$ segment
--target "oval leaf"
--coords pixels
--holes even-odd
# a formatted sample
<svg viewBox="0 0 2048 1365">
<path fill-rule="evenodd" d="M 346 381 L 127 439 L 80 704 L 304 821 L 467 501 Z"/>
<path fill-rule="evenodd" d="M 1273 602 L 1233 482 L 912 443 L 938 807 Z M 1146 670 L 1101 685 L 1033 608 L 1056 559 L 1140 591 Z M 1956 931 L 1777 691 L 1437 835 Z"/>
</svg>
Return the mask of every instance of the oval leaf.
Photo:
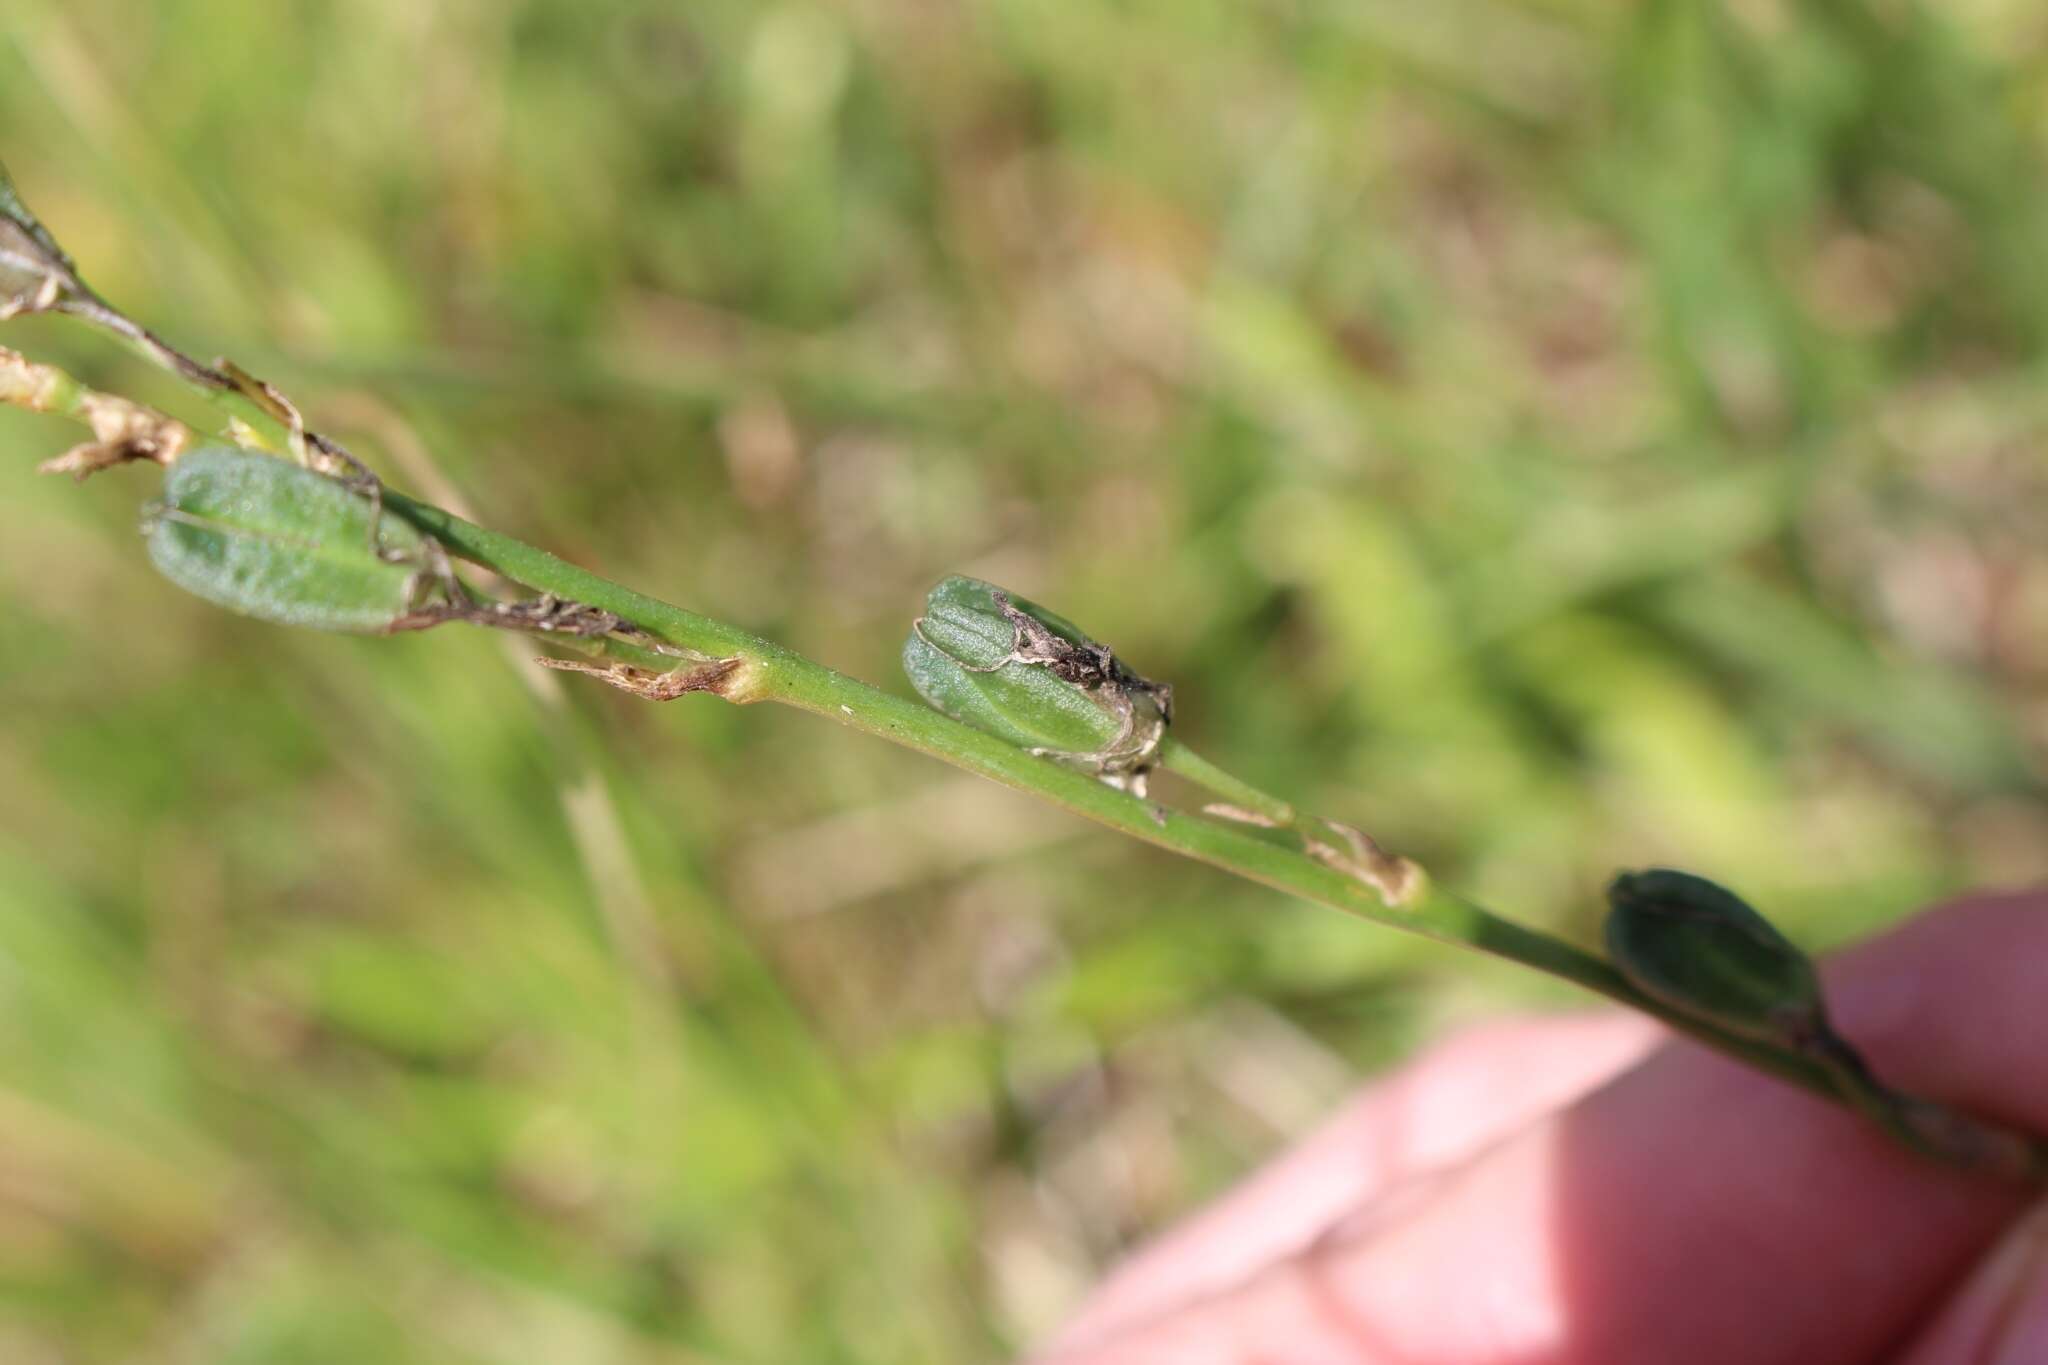
<svg viewBox="0 0 2048 1365">
<path fill-rule="evenodd" d="M 368 499 L 338 481 L 278 458 L 224 446 L 209 446 L 184 454 L 167 473 L 163 498 L 146 509 L 144 527 L 152 562 L 161 573 L 184 589 L 235 612 L 275 623 L 338 631 L 375 632 L 388 628 L 412 604 L 426 558 L 424 536 L 394 516 L 381 517 Z"/>
</svg>

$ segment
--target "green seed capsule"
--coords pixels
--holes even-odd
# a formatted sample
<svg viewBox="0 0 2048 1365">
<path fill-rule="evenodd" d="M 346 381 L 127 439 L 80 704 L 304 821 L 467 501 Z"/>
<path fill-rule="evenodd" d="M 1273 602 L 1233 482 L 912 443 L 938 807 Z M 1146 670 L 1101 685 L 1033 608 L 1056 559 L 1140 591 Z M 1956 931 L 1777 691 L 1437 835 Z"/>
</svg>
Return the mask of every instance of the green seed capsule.
<svg viewBox="0 0 2048 1365">
<path fill-rule="evenodd" d="M 1618 875 L 1607 892 L 1611 910 L 1605 924 L 1605 940 L 1616 967 L 1647 994 L 1683 1013 L 1759 1041 L 1799 1046 L 1827 1032 L 1820 985 L 1811 960 L 1744 901 L 1716 883 L 1676 870 L 1654 869 Z"/>
<path fill-rule="evenodd" d="M 375 503 L 342 483 L 285 460 L 225 446 L 209 446 L 182 455 L 166 475 L 163 498 L 146 507 L 143 527 L 153 565 L 179 587 L 233 611 L 275 623 L 338 631 L 375 632 L 390 628 L 415 601 L 429 557 L 429 541 L 396 517 L 380 516 Z"/>
<path fill-rule="evenodd" d="M 1137 676 L 1110 651 L 1060 616 L 981 580 L 953 575 L 935 586 L 905 645 L 902 663 L 915 688 L 931 706 L 981 730 L 1036 753 L 1080 766 L 1116 784 L 1141 789 L 1171 720 L 1171 688 Z"/>
</svg>

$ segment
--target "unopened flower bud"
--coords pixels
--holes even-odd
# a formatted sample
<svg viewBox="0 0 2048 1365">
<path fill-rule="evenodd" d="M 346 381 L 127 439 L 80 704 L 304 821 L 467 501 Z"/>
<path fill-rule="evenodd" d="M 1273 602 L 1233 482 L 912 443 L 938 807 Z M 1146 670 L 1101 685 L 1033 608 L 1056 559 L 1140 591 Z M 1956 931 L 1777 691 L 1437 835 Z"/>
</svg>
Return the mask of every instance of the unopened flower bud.
<svg viewBox="0 0 2048 1365">
<path fill-rule="evenodd" d="M 1080 766 L 1117 785 L 1141 791 L 1143 775 L 1155 764 L 1171 718 L 1171 688 L 1136 675 L 1110 650 L 1055 613 L 980 580 L 953 575 L 935 586 L 905 645 L 902 662 L 914 686 L 929 704 L 954 718 L 1038 754 Z"/>
<path fill-rule="evenodd" d="M 1681 1012 L 1751 1039 L 1796 1046 L 1826 1031 L 1820 984 L 1811 960 L 1738 896 L 1707 879 L 1666 868 L 1618 875 L 1607 891 L 1611 909 L 1603 930 L 1610 955 L 1623 974 L 1652 997 Z"/>
</svg>

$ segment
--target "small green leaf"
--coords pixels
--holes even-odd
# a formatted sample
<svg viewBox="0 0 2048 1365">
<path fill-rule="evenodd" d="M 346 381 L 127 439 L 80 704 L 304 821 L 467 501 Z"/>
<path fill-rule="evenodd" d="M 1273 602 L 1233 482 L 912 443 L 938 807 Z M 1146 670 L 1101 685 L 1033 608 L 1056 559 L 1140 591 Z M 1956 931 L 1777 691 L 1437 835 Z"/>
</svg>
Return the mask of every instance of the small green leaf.
<svg viewBox="0 0 2048 1365">
<path fill-rule="evenodd" d="M 372 501 L 341 482 L 282 459 L 225 446 L 209 446 L 184 454 L 167 473 L 163 498 L 145 508 L 144 528 L 153 565 L 179 587 L 235 612 L 275 623 L 338 631 L 375 632 L 390 628 L 415 602 L 428 558 L 426 537 L 395 517 L 381 516 Z"/>
<path fill-rule="evenodd" d="M 1758 1041 L 1796 1045 L 1822 1035 L 1826 1027 L 1819 980 L 1810 959 L 1737 895 L 1706 879 L 1668 868 L 1619 874 L 1607 892 L 1611 910 L 1605 924 L 1605 942 L 1616 967 L 1648 995 L 1681 1012 Z"/>
<path fill-rule="evenodd" d="M 1171 718 L 1171 687 L 1143 679 L 1072 623 L 1038 605 L 980 580 L 952 575 L 935 586 L 904 647 L 903 664 L 915 688 L 935 709 L 1020 747 L 1081 766 L 1119 784 L 1136 784 L 1153 764 Z"/>
</svg>

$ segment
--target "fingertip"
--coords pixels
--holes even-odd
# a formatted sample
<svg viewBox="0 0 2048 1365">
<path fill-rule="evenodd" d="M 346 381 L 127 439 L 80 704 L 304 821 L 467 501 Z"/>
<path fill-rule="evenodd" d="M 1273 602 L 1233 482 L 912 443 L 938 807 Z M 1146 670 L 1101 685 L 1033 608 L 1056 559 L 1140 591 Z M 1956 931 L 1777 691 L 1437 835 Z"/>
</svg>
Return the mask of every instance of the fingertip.
<svg viewBox="0 0 2048 1365">
<path fill-rule="evenodd" d="M 1060 1364 L 1324 1359 L 1293 1349 L 1333 1321 L 1417 1359 L 1711 1362 L 1850 1365 L 1897 1347 L 2021 1206 L 2018 1189 L 1937 1166 L 1898 1147 L 1853 1113 L 1691 1044 L 1677 1043 L 1607 1085 L 1427 1182 L 1409 1181 L 1395 1217 L 1384 1206 L 1216 1297 L 1115 1326 L 1090 1356 L 1058 1357 Z M 1972 897 L 1937 909 L 1824 965 L 1836 1022 L 1888 1084 L 2042 1132 L 2048 1124 L 2048 893 Z M 2048 1361 L 2048 1301 L 2002 1318 L 2007 1356 L 1931 1356 L 1913 1363 Z M 1283 1347 L 1228 1354 L 1233 1314 L 1255 1310 L 1297 1324 Z"/>
<path fill-rule="evenodd" d="M 1300 1251 L 1348 1215 L 1420 1174 L 1460 1163 L 1542 1114 L 1561 1107 L 1640 1059 L 1663 1036 L 1659 1025 L 1642 1017 L 1610 1011 L 1487 1020 L 1456 1031 L 1349 1101 L 1305 1139 L 1213 1204 L 1117 1267 L 1053 1339 L 1053 1348 L 1075 1350 L 1124 1332 L 1134 1324 L 1234 1289 L 1264 1267 Z"/>
<path fill-rule="evenodd" d="M 1944 904 L 1876 938 L 1831 958 L 1822 968 L 1836 1025 L 1890 1085 L 2037 1131 L 2048 1130 L 2048 1088 L 2039 1084 L 2048 1062 L 2048 890 L 1970 896 Z"/>
</svg>

